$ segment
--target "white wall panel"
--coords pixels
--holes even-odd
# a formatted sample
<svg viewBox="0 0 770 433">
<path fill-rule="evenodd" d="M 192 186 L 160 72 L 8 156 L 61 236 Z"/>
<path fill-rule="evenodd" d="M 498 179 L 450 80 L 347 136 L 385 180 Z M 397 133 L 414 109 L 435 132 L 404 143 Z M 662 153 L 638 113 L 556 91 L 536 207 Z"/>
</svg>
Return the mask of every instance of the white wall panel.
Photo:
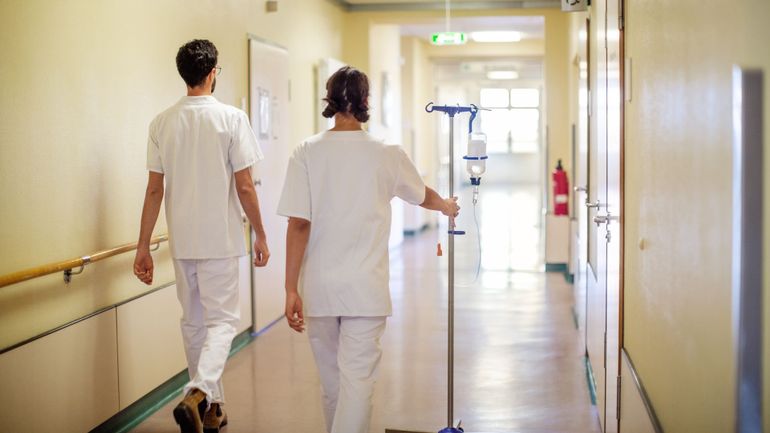
<svg viewBox="0 0 770 433">
<path fill-rule="evenodd" d="M 90 318 L 4 354 L 0 356 L 0 431 L 19 433 L 81 433 L 92 429 L 116 413 L 119 408 L 118 394 L 116 324 L 115 310 L 111 310 Z"/>
<path fill-rule="evenodd" d="M 186 362 L 180 328 L 181 308 L 176 295 L 176 285 L 172 285 L 123 305 L 117 308 L 117 325 L 120 401 L 121 410 L 178 373 L 186 368 Z"/>
<path fill-rule="evenodd" d="M 620 397 L 622 403 L 620 413 L 620 431 L 624 433 L 656 433 L 655 429 L 646 409 L 644 403 L 642 395 L 636 384 L 630 367 L 628 363 L 628 359 L 624 356 L 621 365 L 621 378 L 622 383 Z"/>
</svg>

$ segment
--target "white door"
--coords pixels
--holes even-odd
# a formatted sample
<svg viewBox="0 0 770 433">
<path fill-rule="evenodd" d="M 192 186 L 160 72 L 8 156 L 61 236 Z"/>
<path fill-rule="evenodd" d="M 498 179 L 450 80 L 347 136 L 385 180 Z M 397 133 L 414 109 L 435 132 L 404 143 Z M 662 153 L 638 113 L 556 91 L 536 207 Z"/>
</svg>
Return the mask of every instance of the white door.
<svg viewBox="0 0 770 433">
<path fill-rule="evenodd" d="M 621 244 L 620 216 L 622 211 L 620 178 L 622 139 L 622 81 L 621 72 L 622 40 L 619 22 L 619 0 L 599 0 L 592 5 L 589 43 L 591 60 L 589 66 L 591 102 L 590 118 L 587 216 L 588 234 L 587 238 L 588 250 L 586 275 L 587 285 L 587 352 L 593 372 L 598 410 L 603 432 L 617 432 L 617 379 L 619 375 L 620 321 L 621 308 L 620 299 L 620 278 Z"/>
<path fill-rule="evenodd" d="M 271 256 L 268 267 L 253 269 L 253 278 L 255 325 L 255 332 L 263 329 L 271 323 L 282 316 L 284 308 L 285 235 L 287 222 L 285 218 L 279 217 L 276 213 L 289 156 L 292 149 L 289 134 L 289 64 L 288 51 L 284 48 L 255 37 L 249 37 L 249 75 L 251 123 L 266 159 L 257 165 L 254 177 L 258 192 L 264 227 L 267 234 Z"/>
<path fill-rule="evenodd" d="M 602 428 L 604 428 L 606 375 L 605 354 L 606 306 L 605 280 L 606 242 L 599 227 L 592 220 L 606 203 L 606 117 L 602 114 L 606 113 L 606 48 L 601 37 L 605 32 L 604 1 L 600 0 L 592 5 L 590 16 L 589 43 L 590 58 L 589 71 L 590 104 L 587 200 L 587 242 L 586 295 L 586 341 L 587 353 L 593 374 L 596 396 Z"/>
<path fill-rule="evenodd" d="M 578 121 L 575 127 L 574 148 L 573 152 L 575 160 L 573 164 L 575 192 L 573 196 L 573 228 L 572 250 L 575 276 L 574 283 L 575 314 L 580 332 L 580 338 L 579 347 L 581 351 L 580 355 L 585 355 L 586 345 L 585 335 L 586 329 L 586 300 L 587 230 L 587 208 L 583 205 L 587 197 L 588 172 L 588 134 L 589 130 L 588 103 L 588 51 L 587 40 L 581 39 L 578 53 L 579 61 L 575 72 L 578 76 Z M 590 21 L 586 20 L 580 31 L 587 35 Z"/>
<path fill-rule="evenodd" d="M 608 0 L 606 12 L 607 31 L 606 35 L 607 55 L 606 110 L 607 128 L 606 155 L 606 207 L 598 211 L 599 225 L 603 229 L 607 249 L 605 266 L 607 346 L 606 351 L 606 423 L 605 432 L 618 432 L 618 382 L 620 374 L 620 352 L 622 337 L 621 310 L 621 277 L 620 272 L 622 235 L 620 218 L 623 212 L 621 175 L 623 134 L 623 48 L 623 34 L 620 20 L 622 0 Z"/>
</svg>

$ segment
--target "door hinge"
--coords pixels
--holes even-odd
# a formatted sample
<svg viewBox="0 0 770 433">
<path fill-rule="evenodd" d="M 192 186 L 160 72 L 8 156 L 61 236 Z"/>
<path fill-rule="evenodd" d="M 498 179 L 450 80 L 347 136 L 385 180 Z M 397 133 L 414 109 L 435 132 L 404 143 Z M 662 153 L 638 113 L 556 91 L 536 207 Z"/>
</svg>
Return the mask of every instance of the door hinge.
<svg viewBox="0 0 770 433">
<path fill-rule="evenodd" d="M 617 376 L 617 384 L 616 405 L 616 418 L 619 422 L 620 419 L 621 403 L 621 390 L 622 378 L 621 376 Z"/>
<path fill-rule="evenodd" d="M 620 31 L 624 30 L 624 0 L 618 0 L 618 27 Z"/>
</svg>

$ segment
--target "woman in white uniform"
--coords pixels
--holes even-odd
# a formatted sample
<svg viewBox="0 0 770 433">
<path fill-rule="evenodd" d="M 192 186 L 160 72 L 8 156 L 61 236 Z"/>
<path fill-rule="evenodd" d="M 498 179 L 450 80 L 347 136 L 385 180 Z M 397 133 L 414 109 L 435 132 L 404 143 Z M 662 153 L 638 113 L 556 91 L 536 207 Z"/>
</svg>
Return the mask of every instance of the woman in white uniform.
<svg viewBox="0 0 770 433">
<path fill-rule="evenodd" d="M 373 389 L 381 353 L 379 342 L 392 309 L 389 288 L 388 242 L 391 222 L 391 199 L 398 197 L 411 204 L 438 211 L 453 218 L 460 212 L 455 198 L 445 199 L 426 186 L 414 165 L 400 147 L 385 144 L 362 129 L 362 124 L 368 121 L 368 80 L 365 74 L 351 67 L 343 67 L 327 81 L 324 116 L 336 119 L 334 128 L 306 139 L 295 151 L 290 160 L 278 213 L 289 218 L 287 233 L 286 288 L 286 317 L 292 329 L 301 333 L 307 324 L 309 338 L 321 379 L 326 428 L 329 433 L 367 433 L 370 419 Z"/>
</svg>

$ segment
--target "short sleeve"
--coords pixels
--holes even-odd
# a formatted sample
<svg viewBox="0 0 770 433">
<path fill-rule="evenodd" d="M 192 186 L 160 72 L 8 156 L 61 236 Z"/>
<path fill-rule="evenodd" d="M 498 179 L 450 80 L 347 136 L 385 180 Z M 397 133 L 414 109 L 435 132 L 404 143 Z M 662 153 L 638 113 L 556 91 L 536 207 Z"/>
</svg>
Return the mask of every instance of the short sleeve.
<svg viewBox="0 0 770 433">
<path fill-rule="evenodd" d="M 312 216 L 310 184 L 308 171 L 303 146 L 299 146 L 291 157 L 289 161 L 282 193 L 279 201 L 277 213 L 281 216 L 302 218 L 310 221 Z"/>
<path fill-rule="evenodd" d="M 151 171 L 163 174 L 164 173 L 160 151 L 155 129 L 155 121 L 150 126 L 148 135 L 147 154 L 147 161 L 146 165 L 148 170 Z"/>
<path fill-rule="evenodd" d="M 229 160 L 234 172 L 242 170 L 253 165 L 264 158 L 254 133 L 244 112 L 239 110 L 233 128 L 232 140 L 229 150 Z"/>
<path fill-rule="evenodd" d="M 394 195 L 413 205 L 419 205 L 423 203 L 425 199 L 425 185 L 422 178 L 417 169 L 401 147 L 397 147 L 396 156 L 396 167 L 397 173 L 394 191 Z"/>
</svg>

